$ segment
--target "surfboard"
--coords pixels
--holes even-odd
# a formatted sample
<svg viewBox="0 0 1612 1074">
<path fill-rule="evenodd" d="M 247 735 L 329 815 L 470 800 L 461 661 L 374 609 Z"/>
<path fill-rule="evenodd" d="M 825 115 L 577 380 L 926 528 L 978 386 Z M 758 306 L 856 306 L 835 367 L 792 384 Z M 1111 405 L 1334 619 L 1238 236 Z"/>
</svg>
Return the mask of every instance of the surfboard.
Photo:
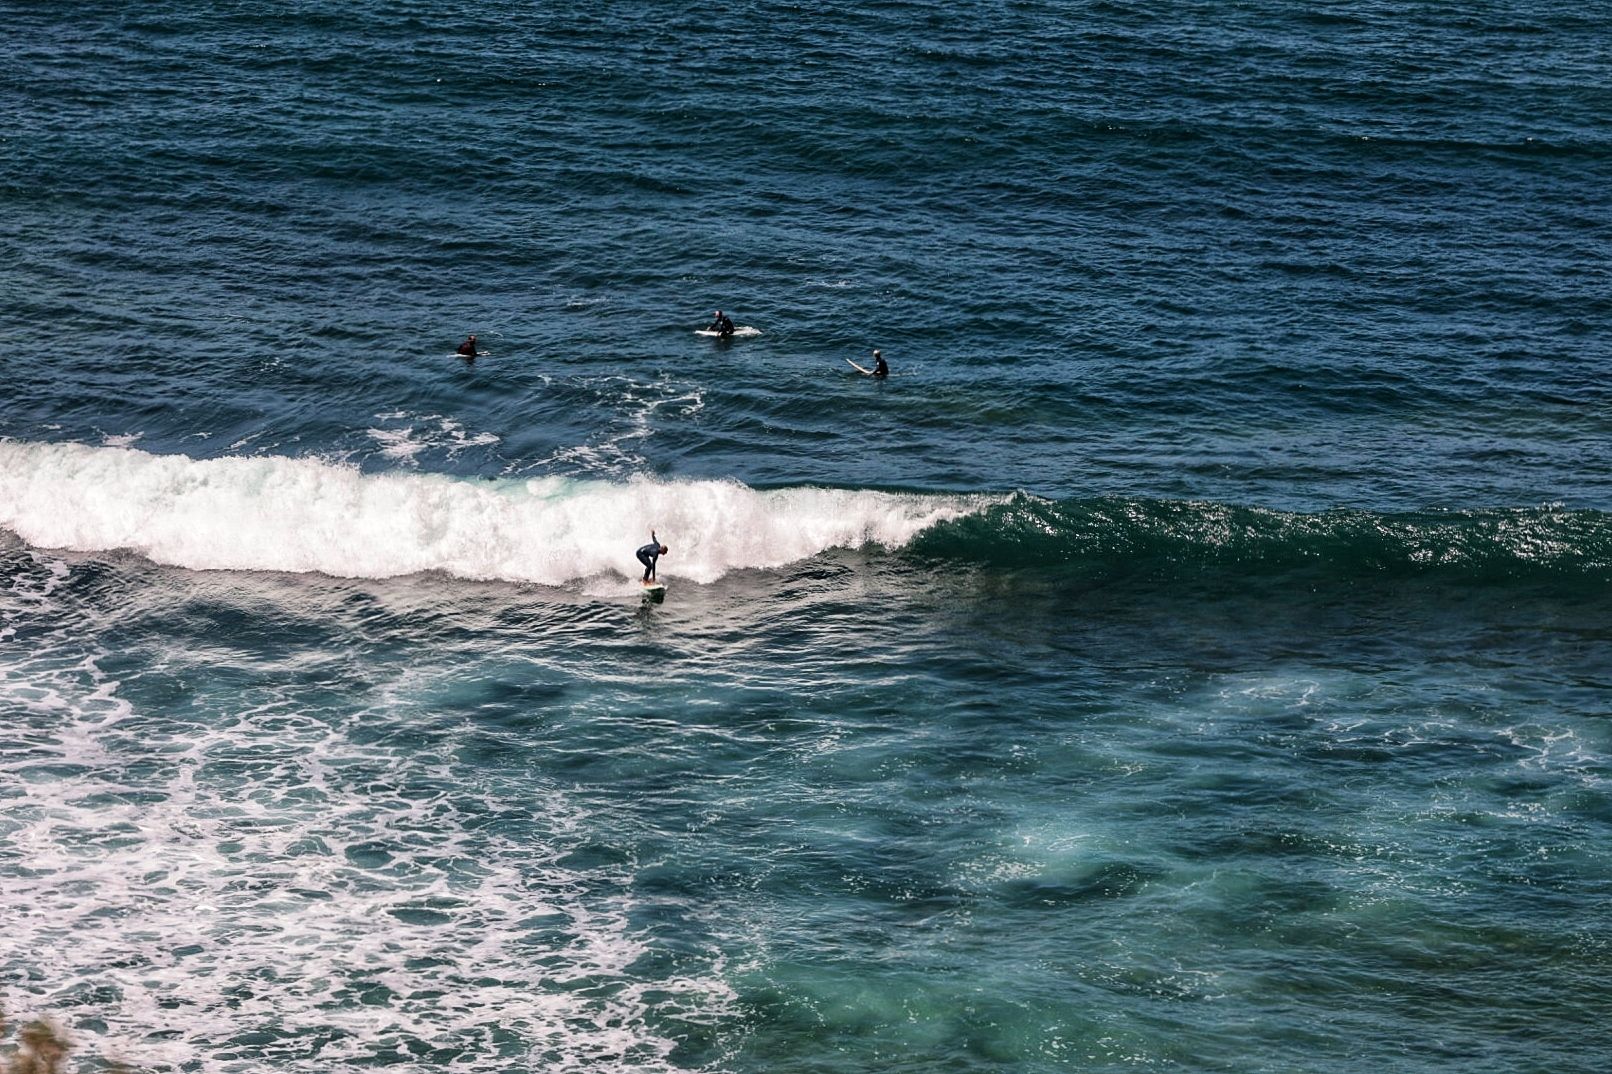
<svg viewBox="0 0 1612 1074">
<path fill-rule="evenodd" d="M 762 331 L 752 326 L 736 326 L 731 337 L 752 337 L 761 335 Z M 722 333 L 709 329 L 696 329 L 693 334 L 711 338 L 720 338 Z"/>
<path fill-rule="evenodd" d="M 649 582 L 642 583 L 642 587 L 646 594 L 656 592 L 664 592 L 666 587 L 664 583 L 660 583 L 658 580 Z"/>
<path fill-rule="evenodd" d="M 846 359 L 851 366 L 859 372 L 865 375 L 872 376 L 874 375 L 873 371 L 864 367 L 849 359 Z"/>
</svg>

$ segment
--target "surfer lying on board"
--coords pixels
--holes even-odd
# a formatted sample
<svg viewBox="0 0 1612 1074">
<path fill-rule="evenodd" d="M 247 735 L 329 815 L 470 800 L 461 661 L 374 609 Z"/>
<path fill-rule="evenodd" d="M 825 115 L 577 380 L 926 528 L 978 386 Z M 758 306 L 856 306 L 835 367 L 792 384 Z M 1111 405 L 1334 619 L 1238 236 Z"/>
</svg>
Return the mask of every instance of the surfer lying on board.
<svg viewBox="0 0 1612 1074">
<path fill-rule="evenodd" d="M 707 330 L 718 333 L 723 338 L 728 338 L 734 334 L 735 328 L 733 321 L 720 310 L 716 310 L 714 318 Z"/>
<path fill-rule="evenodd" d="M 645 568 L 642 581 L 646 584 L 655 579 L 657 561 L 660 556 L 668 553 L 668 547 L 660 543 L 654 531 L 652 530 L 652 542 L 641 547 L 637 551 L 636 555 L 639 561 L 644 564 Z"/>
<path fill-rule="evenodd" d="M 457 355 L 469 358 L 473 358 L 477 356 L 477 338 L 475 334 L 470 334 L 467 339 L 458 346 L 457 351 Z"/>
</svg>

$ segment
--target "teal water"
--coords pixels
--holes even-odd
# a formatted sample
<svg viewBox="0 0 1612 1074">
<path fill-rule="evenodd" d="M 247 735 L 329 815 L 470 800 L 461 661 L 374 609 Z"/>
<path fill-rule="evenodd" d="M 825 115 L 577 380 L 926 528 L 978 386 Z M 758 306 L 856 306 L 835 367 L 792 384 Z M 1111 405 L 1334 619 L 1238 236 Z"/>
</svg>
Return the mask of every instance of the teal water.
<svg viewBox="0 0 1612 1074">
<path fill-rule="evenodd" d="M 62 1023 L 82 1070 L 311 1071 L 338 1065 L 481 1071 L 939 1072 L 1166 1071 L 1602 1071 L 1612 1050 L 1612 608 L 1606 85 L 1612 42 L 1602 19 L 1521 0 L 1465 6 L 1370 4 L 886 3 L 840 12 L 745 0 L 701 10 L 413 2 L 396 5 L 0 5 L 17 43 L 0 76 L 0 310 L 0 978 L 0 1008 Z M 632 553 L 656 528 L 666 599 L 643 601 Z M 761 334 L 723 344 L 693 335 L 718 304 Z M 877 384 L 849 369 L 877 346 L 896 374 Z M 467 365 L 451 352 L 473 330 L 491 352 Z"/>
</svg>

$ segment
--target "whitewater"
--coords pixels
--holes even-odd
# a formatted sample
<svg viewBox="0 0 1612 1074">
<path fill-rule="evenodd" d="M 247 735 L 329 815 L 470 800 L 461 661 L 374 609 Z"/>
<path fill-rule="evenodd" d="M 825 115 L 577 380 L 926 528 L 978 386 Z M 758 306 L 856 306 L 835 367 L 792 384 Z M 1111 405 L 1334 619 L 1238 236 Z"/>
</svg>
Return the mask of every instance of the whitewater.
<svg viewBox="0 0 1612 1074">
<path fill-rule="evenodd" d="M 200 460 L 156 455 L 126 447 L 0 442 L 0 524 L 35 546 L 83 551 L 132 550 L 156 562 L 198 570 L 226 569 L 322 573 L 335 576 L 383 578 L 435 570 L 458 578 L 559 585 L 609 573 L 635 575 L 631 553 L 654 529 L 676 551 L 667 557 L 668 574 L 709 583 L 736 569 L 778 567 L 835 547 L 900 547 L 933 524 L 979 509 L 1000 497 L 923 495 L 821 488 L 754 490 L 737 481 L 659 480 L 642 476 L 625 482 L 560 478 L 466 479 L 415 473 L 364 474 L 356 467 L 311 459 L 261 457 Z"/>
</svg>

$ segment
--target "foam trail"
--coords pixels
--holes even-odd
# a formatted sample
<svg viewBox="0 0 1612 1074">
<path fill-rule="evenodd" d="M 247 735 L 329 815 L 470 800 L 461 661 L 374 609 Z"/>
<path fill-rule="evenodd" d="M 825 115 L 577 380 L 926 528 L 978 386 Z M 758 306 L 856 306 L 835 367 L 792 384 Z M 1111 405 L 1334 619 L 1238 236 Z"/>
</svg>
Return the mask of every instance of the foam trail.
<svg viewBox="0 0 1612 1074">
<path fill-rule="evenodd" d="M 833 547 L 902 546 L 926 527 L 985 507 L 993 498 L 936 496 L 806 487 L 760 492 L 735 481 L 665 481 L 640 477 L 624 483 L 559 478 L 478 480 L 414 473 L 371 474 L 313 459 L 265 457 L 194 460 L 124 448 L 0 441 L 0 524 L 35 547 L 92 551 L 131 549 L 156 562 L 188 568 L 313 572 L 352 577 L 388 577 L 435 570 L 470 579 L 560 584 L 608 572 L 627 575 L 638 569 L 632 553 L 656 529 L 672 551 L 661 564 L 666 573 L 706 583 L 736 569 L 778 567 Z"/>
</svg>

